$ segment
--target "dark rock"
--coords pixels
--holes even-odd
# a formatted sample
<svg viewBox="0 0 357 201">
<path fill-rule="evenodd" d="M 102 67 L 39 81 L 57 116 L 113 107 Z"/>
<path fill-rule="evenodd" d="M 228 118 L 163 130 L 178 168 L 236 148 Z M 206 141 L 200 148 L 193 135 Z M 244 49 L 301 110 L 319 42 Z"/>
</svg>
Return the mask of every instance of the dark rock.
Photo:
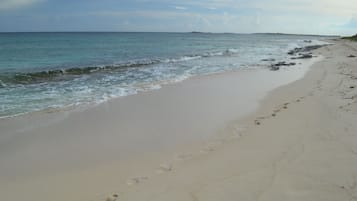
<svg viewBox="0 0 357 201">
<path fill-rule="evenodd" d="M 296 65 L 296 63 L 292 62 L 288 63 L 284 61 L 283 62 L 279 62 L 271 65 L 272 66 L 289 66 Z"/>
<path fill-rule="evenodd" d="M 357 57 L 354 55 L 350 55 L 347 57 L 352 58 Z"/>
<path fill-rule="evenodd" d="M 287 53 L 290 55 L 291 55 L 295 54 L 295 50 L 291 50 Z"/>
<path fill-rule="evenodd" d="M 293 57 L 290 59 L 308 59 L 313 57 L 312 54 L 308 53 L 310 54 L 301 54 L 301 56 L 297 57 Z"/>
<path fill-rule="evenodd" d="M 260 61 L 268 61 L 272 62 L 276 60 L 274 59 L 263 59 Z"/>
<path fill-rule="evenodd" d="M 275 71 L 279 70 L 281 68 L 277 66 L 272 66 L 271 65 L 270 70 Z"/>
<path fill-rule="evenodd" d="M 305 54 L 299 57 L 302 59 L 311 58 L 313 57 L 312 54 Z"/>
<path fill-rule="evenodd" d="M 284 61 L 283 61 L 281 62 L 280 62 L 273 64 L 270 66 L 270 70 L 275 71 L 279 70 L 280 68 L 280 66 L 292 66 L 297 64 L 293 62 L 288 63 Z"/>
<path fill-rule="evenodd" d="M 296 48 L 294 49 L 289 51 L 288 54 L 290 55 L 294 55 L 298 53 L 309 52 L 316 49 L 326 46 L 327 45 L 311 45 L 313 46 L 308 46 L 300 48 Z"/>
</svg>

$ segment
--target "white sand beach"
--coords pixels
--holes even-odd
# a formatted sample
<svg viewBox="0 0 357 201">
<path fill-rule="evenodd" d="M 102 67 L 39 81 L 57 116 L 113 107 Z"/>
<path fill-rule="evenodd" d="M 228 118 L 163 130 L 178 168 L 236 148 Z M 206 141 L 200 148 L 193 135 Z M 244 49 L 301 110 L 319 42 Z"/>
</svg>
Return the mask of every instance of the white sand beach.
<svg viewBox="0 0 357 201">
<path fill-rule="evenodd" d="M 315 50 L 314 54 L 320 56 L 310 60 L 298 60 L 303 64 L 274 71 L 258 69 L 223 73 L 197 77 L 153 91 L 116 99 L 90 108 L 62 111 L 39 112 L 7 119 L 0 119 L 0 200 L 15 201 L 21 200 L 34 201 L 112 201 L 116 200 L 135 201 L 147 200 L 158 201 L 277 200 L 333 201 L 340 200 L 357 200 L 357 59 L 348 55 L 357 55 L 357 43 L 337 39 L 332 45 Z"/>
</svg>

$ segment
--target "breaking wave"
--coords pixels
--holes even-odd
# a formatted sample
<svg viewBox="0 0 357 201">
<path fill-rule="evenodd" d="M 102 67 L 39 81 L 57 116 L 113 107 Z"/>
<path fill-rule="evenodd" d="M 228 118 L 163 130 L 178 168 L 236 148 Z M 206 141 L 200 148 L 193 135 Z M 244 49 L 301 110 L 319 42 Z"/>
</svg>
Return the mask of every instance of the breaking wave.
<svg viewBox="0 0 357 201">
<path fill-rule="evenodd" d="M 227 56 L 235 56 L 239 53 L 237 49 L 226 49 L 228 50 L 217 52 L 208 52 L 201 54 L 196 54 L 184 56 L 176 58 L 156 59 L 148 59 L 136 60 L 124 63 L 115 64 L 111 65 L 99 66 L 75 67 L 62 69 L 56 69 L 43 71 L 29 72 L 24 73 L 18 72 L 12 73 L 0 74 L 0 87 L 5 87 L 12 84 L 29 84 L 45 82 L 54 81 L 60 81 L 72 79 L 77 77 L 81 75 L 97 73 L 116 72 L 125 70 L 129 68 L 135 68 L 148 66 L 163 63 L 176 63 L 210 57 Z"/>
</svg>

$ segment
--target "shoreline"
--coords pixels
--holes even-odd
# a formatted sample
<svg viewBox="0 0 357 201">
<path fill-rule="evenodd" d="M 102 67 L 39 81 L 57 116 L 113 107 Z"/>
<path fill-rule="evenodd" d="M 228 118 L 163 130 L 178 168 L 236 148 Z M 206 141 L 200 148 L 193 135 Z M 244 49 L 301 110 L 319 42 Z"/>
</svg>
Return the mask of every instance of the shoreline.
<svg viewBox="0 0 357 201">
<path fill-rule="evenodd" d="M 303 78 L 290 84 L 281 86 L 271 91 L 267 92 L 268 96 L 259 101 L 259 106 L 242 116 L 228 119 L 224 128 L 217 129 L 215 133 L 223 135 L 217 135 L 215 140 L 202 141 L 207 146 L 199 149 L 197 145 L 189 146 L 185 149 L 188 153 L 192 148 L 196 154 L 182 153 L 175 156 L 174 162 L 166 162 L 160 165 L 160 161 L 168 161 L 167 157 L 173 153 L 158 153 L 154 151 L 152 155 L 148 154 L 148 158 L 141 162 L 133 161 L 126 171 L 134 175 L 128 176 L 129 180 L 122 178 L 116 174 L 118 164 L 101 167 L 95 170 L 84 170 L 78 176 L 76 171 L 72 172 L 74 178 L 85 178 L 91 175 L 90 180 L 98 182 L 97 184 L 87 184 L 90 191 L 96 190 L 101 194 L 97 196 L 81 194 L 81 200 L 104 200 L 106 196 L 110 196 L 110 192 L 120 193 L 118 200 L 141 200 L 144 198 L 151 197 L 155 200 L 163 200 L 171 198 L 186 200 L 191 200 L 196 197 L 201 199 L 210 200 L 216 198 L 222 200 L 222 194 L 233 195 L 237 196 L 232 188 L 240 185 L 240 181 L 235 181 L 236 177 L 232 177 L 232 181 L 223 181 L 219 184 L 226 187 L 224 192 L 217 192 L 217 186 L 209 182 L 206 189 L 203 189 L 202 193 L 194 193 L 202 188 L 195 183 L 208 183 L 204 181 L 214 181 L 225 175 L 240 171 L 247 179 L 252 179 L 263 183 L 268 182 L 265 177 L 270 177 L 270 171 L 275 171 L 269 168 L 269 172 L 261 171 L 257 172 L 257 176 L 242 173 L 246 172 L 240 169 L 249 168 L 254 169 L 254 163 L 247 161 L 251 164 L 243 164 L 237 161 L 231 156 L 237 157 L 242 161 L 249 159 L 244 157 L 244 154 L 251 158 L 259 158 L 258 163 L 269 163 L 270 158 L 265 159 L 261 156 L 273 154 L 274 153 L 260 153 L 264 150 L 265 142 L 269 145 L 276 143 L 278 154 L 281 147 L 280 142 L 285 142 L 284 139 L 291 143 L 295 140 L 298 133 L 291 138 L 287 138 L 278 131 L 279 135 L 275 136 L 273 140 L 279 140 L 273 143 L 267 136 L 261 136 L 267 126 L 269 130 L 282 127 L 287 128 L 284 124 L 291 125 L 292 114 L 285 120 L 286 114 L 291 110 L 300 113 L 295 106 L 310 99 L 310 94 L 306 95 L 306 86 L 316 81 L 316 76 L 320 76 L 322 73 L 314 68 L 329 59 L 328 56 L 314 65 Z M 48 198 L 52 198 L 60 200 L 64 198 L 76 197 L 76 191 L 65 195 L 58 194 L 57 198 L 49 188 L 49 192 L 42 195 L 38 195 L 38 198 L 42 196 Z M 49 177 L 54 181 L 61 181 L 59 187 L 63 187 L 63 184 L 68 184 L 68 176 L 61 179 L 62 174 Z M 29 181 L 28 185 L 33 182 L 39 186 L 44 185 L 49 179 L 43 176 L 42 180 Z M 246 194 L 239 194 L 239 196 L 245 195 L 249 197 L 249 191 L 253 195 L 254 185 L 249 187 L 240 186 L 244 189 L 249 188 Z M 252 150 L 257 143 L 261 145 L 261 150 Z M 165 184 L 170 184 L 168 190 L 164 192 Z M 298 152 L 301 148 L 298 146 L 292 150 Z M 291 97 L 292 89 L 298 89 Z M 136 167 L 141 163 L 147 165 L 143 167 Z M 196 174 L 199 173 L 208 178 L 202 178 Z M 233 197 L 223 197 L 226 200 L 232 200 Z M 211 165 L 202 167 L 201 162 Z M 276 124 L 276 121 L 283 122 L 280 126 Z M 245 149 L 251 150 L 253 154 L 248 153 Z M 185 190 L 184 185 L 193 191 Z M 182 83 L 174 84 L 181 86 L 186 84 Z M 151 172 L 156 167 L 157 173 Z M 101 190 L 97 188 L 101 185 L 104 185 Z M 309 81 L 302 87 L 304 81 Z M 259 154 L 255 156 L 254 152 L 259 152 Z M 81 185 L 81 182 L 76 181 L 74 182 Z M 83 193 L 89 189 L 82 189 Z M 314 51 L 319 52 L 323 50 L 319 49 Z M 15 182 L 13 186 L 20 185 Z M 226 75 L 223 80 L 228 80 Z M 182 179 L 188 180 L 182 183 Z M 106 107 L 101 105 L 102 110 Z M 218 170 L 222 168 L 227 171 Z M 200 83 L 196 79 L 196 84 Z M 214 195 L 210 199 L 209 195 Z M 238 170 L 234 170 L 234 166 Z M 136 170 L 129 170 L 131 168 Z"/>
<path fill-rule="evenodd" d="M 139 96 L 145 93 L 150 93 L 157 90 L 161 90 L 162 88 L 171 87 L 178 84 L 192 80 L 200 79 L 204 79 L 208 77 L 215 76 L 220 76 L 225 74 L 245 72 L 261 71 L 265 71 L 269 69 L 267 65 L 266 68 L 251 66 L 249 68 L 243 69 L 228 70 L 220 72 L 214 72 L 200 75 L 196 75 L 177 81 L 163 82 L 165 83 L 156 82 L 151 85 L 160 85 L 157 88 L 140 91 L 136 93 L 122 96 L 114 97 L 104 101 L 100 102 L 95 102 L 83 104 L 74 105 L 70 105 L 58 108 L 52 107 L 40 110 L 21 113 L 13 115 L 5 116 L 0 116 L 0 121 L 4 120 L 5 121 L 10 119 L 19 118 L 29 118 L 32 116 L 44 115 L 53 113 L 74 112 L 79 112 L 94 108 L 107 103 L 115 101 L 131 96 Z M 300 66 L 303 64 L 299 63 L 298 66 Z"/>
<path fill-rule="evenodd" d="M 251 66 L 246 68 L 238 69 L 227 70 L 218 72 L 213 72 L 205 74 L 198 75 L 194 75 L 187 78 L 182 79 L 178 79 L 178 81 L 160 82 L 155 82 L 149 85 L 154 85 L 158 84 L 159 86 L 152 89 L 145 90 L 136 92 L 136 93 L 120 96 L 110 98 L 107 100 L 99 102 L 94 102 L 82 104 L 64 106 L 59 108 L 53 107 L 48 108 L 44 109 L 21 113 L 13 115 L 5 116 L 0 116 L 0 121 L 5 120 L 16 118 L 29 118 L 34 115 L 44 115 L 59 112 L 78 112 L 90 109 L 107 103 L 131 96 L 136 96 L 140 95 L 144 93 L 149 93 L 153 91 L 160 90 L 164 88 L 179 84 L 182 82 L 214 76 L 218 76 L 226 74 L 235 73 L 241 73 L 257 71 L 266 71 L 270 69 L 272 71 L 277 71 L 275 67 L 288 67 L 292 64 L 288 61 L 297 61 L 294 63 L 292 68 L 299 68 L 306 65 L 311 66 L 311 63 L 317 62 L 315 61 L 311 62 L 310 60 L 306 60 L 306 58 L 294 58 L 293 60 L 285 61 L 275 61 L 278 63 L 273 63 L 269 66 Z M 319 56 L 314 55 L 312 58 L 314 60 L 320 60 Z M 271 59 L 264 59 L 268 61 Z"/>
<path fill-rule="evenodd" d="M 103 108 L 115 106 L 120 101 L 128 99 L 141 99 L 142 96 L 146 96 L 149 94 L 160 94 L 160 91 L 166 91 L 166 93 L 172 89 L 179 88 L 184 85 L 189 85 L 199 83 L 203 80 L 208 80 L 212 78 L 218 78 L 222 80 L 226 77 L 237 77 L 256 76 L 265 77 L 265 73 L 272 77 L 279 78 L 281 83 L 275 83 L 276 86 L 270 86 L 269 89 L 265 89 L 264 94 L 254 100 L 257 101 L 265 98 L 266 94 L 273 90 L 281 85 L 285 85 L 300 79 L 308 72 L 311 65 L 316 62 L 322 59 L 320 55 L 311 59 L 307 59 L 298 60 L 299 62 L 295 65 L 291 67 L 289 66 L 282 66 L 282 69 L 278 71 L 270 70 L 267 68 L 260 68 L 252 67 L 245 69 L 240 69 L 206 74 L 190 77 L 182 81 L 165 84 L 161 88 L 147 91 L 143 91 L 132 95 L 116 97 L 108 100 L 104 102 L 87 104 L 76 106 L 70 106 L 63 108 L 50 108 L 43 110 L 26 113 L 13 116 L 5 117 L 0 117 L 0 124 L 4 125 L 9 123 L 13 123 L 17 126 L 24 124 L 15 122 L 17 121 L 28 122 L 31 124 L 31 119 L 37 119 L 33 122 L 42 122 L 45 126 L 61 121 L 71 115 L 79 114 L 98 109 L 99 111 Z M 281 79 L 279 74 L 285 74 L 292 77 Z M 24 128 L 24 130 L 33 129 L 32 124 L 29 128 Z M 290 71 L 294 71 L 299 75 L 294 75 Z M 251 113 L 255 110 L 250 110 L 252 111 L 245 114 Z"/>
<path fill-rule="evenodd" d="M 204 73 L 193 73 L 189 71 L 172 78 L 164 79 L 149 83 L 145 82 L 132 85 L 130 83 L 127 87 L 112 85 L 117 87 L 118 92 L 113 92 L 113 88 L 109 90 L 108 94 L 92 94 L 94 99 L 87 99 L 79 94 L 71 102 L 65 101 L 73 98 L 67 97 L 60 102 L 53 101 L 47 102 L 47 101 L 34 107 L 32 103 L 37 101 L 30 101 L 26 104 L 13 105 L 9 102 L 9 106 L 3 108 L 0 119 L 5 119 L 34 114 L 39 113 L 49 113 L 54 111 L 84 109 L 98 105 L 114 99 L 148 92 L 154 90 L 186 80 L 198 77 L 231 72 L 251 70 L 245 68 L 255 68 L 255 66 L 276 70 L 280 67 L 294 65 L 299 61 L 301 55 L 311 57 L 309 47 L 329 45 L 325 41 L 316 39 L 313 43 L 309 42 L 300 42 L 303 44 L 297 45 L 301 48 L 290 49 L 286 49 L 288 55 L 284 58 L 268 56 L 256 61 L 255 64 L 243 64 L 238 69 L 237 67 L 218 70 L 208 71 Z M 26 86 L 30 86 L 28 90 L 31 90 L 31 84 L 38 84 L 45 83 L 52 84 L 56 82 L 56 79 L 62 80 L 68 79 L 60 76 L 71 76 L 77 73 L 85 75 L 86 73 L 93 74 L 102 70 L 120 68 L 123 64 L 124 70 L 126 66 L 145 65 L 151 65 L 150 58 L 148 63 L 138 60 L 139 63 L 135 64 L 128 63 L 98 66 L 99 67 L 75 67 L 67 69 L 61 69 L 43 70 L 31 72 L 20 72 L 15 75 L 10 74 L 3 79 L 5 88 L 17 83 L 16 79 L 18 79 L 20 85 Z M 212 52 L 204 53 L 201 55 L 190 55 L 179 57 L 179 59 L 169 58 L 160 62 L 154 59 L 152 65 L 156 62 L 168 63 L 184 61 L 188 58 L 193 58 L 193 60 L 200 58 L 205 58 L 207 53 L 209 57 L 220 57 L 231 53 L 236 54 L 235 49 L 228 49 L 219 53 Z M 89 89 L 98 89 L 91 85 Z M 297 50 L 294 54 L 288 53 Z M 17 94 L 16 90 L 11 92 Z M 5 97 L 10 96 L 5 93 Z M 42 97 L 46 99 L 52 98 Z M 298 57 L 291 57 L 300 55 Z M 28 84 L 26 80 L 28 78 Z"/>
<path fill-rule="evenodd" d="M 53 113 L 73 112 L 79 112 L 97 107 L 103 104 L 107 104 L 109 102 L 117 101 L 121 99 L 125 98 L 129 96 L 139 96 L 145 93 L 151 93 L 152 91 L 161 90 L 162 88 L 171 87 L 178 84 L 192 80 L 210 77 L 213 76 L 218 76 L 231 73 L 249 72 L 256 71 L 265 71 L 269 69 L 268 66 L 265 68 L 251 66 L 250 68 L 244 69 L 227 70 L 227 71 L 209 73 L 209 74 L 196 75 L 186 78 L 182 80 L 165 83 L 161 84 L 160 82 L 156 83 L 156 81 L 153 85 L 159 84 L 161 86 L 154 89 L 150 89 L 146 91 L 140 91 L 136 93 L 123 96 L 114 97 L 104 101 L 100 102 L 86 103 L 87 104 L 70 105 L 59 108 L 53 108 L 53 107 L 36 111 L 27 112 L 8 116 L 0 116 L 0 121 L 5 120 L 16 118 L 29 118 L 34 115 L 44 115 Z M 297 64 L 300 65 L 302 64 Z"/>
</svg>

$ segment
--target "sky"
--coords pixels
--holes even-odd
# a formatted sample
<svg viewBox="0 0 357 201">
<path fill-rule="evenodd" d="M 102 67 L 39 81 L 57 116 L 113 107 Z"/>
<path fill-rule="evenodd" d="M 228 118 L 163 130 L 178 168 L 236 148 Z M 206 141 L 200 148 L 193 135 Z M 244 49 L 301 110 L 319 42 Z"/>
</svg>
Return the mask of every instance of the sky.
<svg viewBox="0 0 357 201">
<path fill-rule="evenodd" d="M 155 32 L 188 32 L 192 31 L 213 32 L 256 33 L 260 32 L 335 35 L 349 35 L 357 33 L 357 0 L 180 0 L 57 0 L 0 0 L 0 32 L 37 31 L 132 31 Z"/>
</svg>

